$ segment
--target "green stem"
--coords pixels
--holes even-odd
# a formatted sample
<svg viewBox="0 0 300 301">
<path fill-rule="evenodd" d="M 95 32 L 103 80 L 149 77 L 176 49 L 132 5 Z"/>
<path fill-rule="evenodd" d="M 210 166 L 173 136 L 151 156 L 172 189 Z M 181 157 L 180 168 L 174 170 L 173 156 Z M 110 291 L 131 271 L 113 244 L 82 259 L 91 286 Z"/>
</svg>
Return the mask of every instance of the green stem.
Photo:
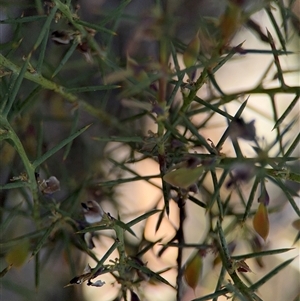
<svg viewBox="0 0 300 301">
<path fill-rule="evenodd" d="M 61 86 L 45 78 L 41 75 L 37 73 L 31 73 L 28 71 L 26 71 L 24 77 L 27 79 L 40 85 L 44 88 L 50 90 L 52 90 L 60 94 L 65 98 L 71 102 L 77 102 L 78 100 L 77 96 L 71 93 L 66 92 L 64 87 Z M 4 66 L 10 70 L 14 73 L 19 74 L 20 72 L 20 67 L 17 66 L 13 63 L 7 59 L 1 54 L 0 55 L 0 66 Z"/>
<path fill-rule="evenodd" d="M 266 169 L 264 170 L 268 173 L 267 174 L 275 178 L 283 179 L 291 181 L 300 183 L 300 174 L 292 172 L 291 172 L 288 170 L 284 170 L 280 171 L 271 169 Z"/>
<path fill-rule="evenodd" d="M 72 93 L 68 92 L 66 88 L 54 82 L 47 79 L 41 75 L 37 73 L 31 73 L 28 71 L 26 71 L 23 77 L 29 80 L 38 84 L 45 89 L 51 90 L 59 94 L 64 98 L 75 105 L 80 104 L 81 108 L 93 116 L 100 119 L 104 123 L 109 126 L 114 127 L 124 132 L 124 124 L 122 124 L 115 118 L 99 108 L 100 107 L 96 108 L 89 104 Z M 0 55 L 0 66 L 4 66 L 10 70 L 14 73 L 19 74 L 21 69 L 21 68 L 17 66 L 9 60 L 5 58 L 1 53 Z"/>
<path fill-rule="evenodd" d="M 39 206 L 38 197 L 38 185 L 36 181 L 35 173 L 35 169 L 30 161 L 27 156 L 24 148 L 18 136 L 7 120 L 1 116 L 0 117 L 0 125 L 6 132 L 6 138 L 12 141 L 14 145 L 14 147 L 19 155 L 22 161 L 28 177 L 28 183 L 32 193 L 34 203 L 33 216 L 37 222 L 39 217 L 38 212 L 38 204 Z"/>
<path fill-rule="evenodd" d="M 118 244 L 117 248 L 119 253 L 119 271 L 121 279 L 126 279 L 126 255 L 125 246 L 124 233 L 124 229 L 120 227 L 117 225 L 115 225 L 114 229 L 118 240 Z"/>
</svg>

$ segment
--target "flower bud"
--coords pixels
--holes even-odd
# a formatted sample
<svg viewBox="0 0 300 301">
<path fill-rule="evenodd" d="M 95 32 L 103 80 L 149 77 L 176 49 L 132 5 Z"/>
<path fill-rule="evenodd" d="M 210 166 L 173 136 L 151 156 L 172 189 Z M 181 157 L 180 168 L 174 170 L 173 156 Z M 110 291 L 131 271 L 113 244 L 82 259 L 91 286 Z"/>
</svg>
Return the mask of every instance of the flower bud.
<svg viewBox="0 0 300 301">
<path fill-rule="evenodd" d="M 43 180 L 42 181 L 38 178 L 37 178 L 40 190 L 43 194 L 47 194 L 50 195 L 54 193 L 55 192 L 60 190 L 60 183 L 58 179 L 54 176 L 49 177 L 49 179 L 45 180 Z"/>
<path fill-rule="evenodd" d="M 229 2 L 227 8 L 225 12 L 221 17 L 219 26 L 221 33 L 222 45 L 227 45 L 235 32 L 240 27 L 242 23 L 242 19 L 241 8 L 237 5 L 235 3 Z"/>
<path fill-rule="evenodd" d="M 94 200 L 91 200 L 86 203 L 81 203 L 86 221 L 86 222 L 90 224 L 100 222 L 102 219 L 104 215 L 104 212 L 101 206 Z"/>
<path fill-rule="evenodd" d="M 100 280 L 95 281 L 97 282 L 91 282 L 91 281 L 87 283 L 88 286 L 101 287 L 105 284 L 105 282 Z"/>
<path fill-rule="evenodd" d="M 244 260 L 238 260 L 240 261 L 236 261 L 233 263 L 234 269 L 238 271 L 239 272 L 245 273 L 246 272 L 252 272 L 252 271 L 248 265 Z"/>
<path fill-rule="evenodd" d="M 265 204 L 264 203 L 260 203 L 258 208 L 254 216 L 253 221 L 253 226 L 256 232 L 266 241 L 267 238 L 269 233 L 269 226 L 268 211 Z"/>
<path fill-rule="evenodd" d="M 255 121 L 255 120 L 250 121 L 252 122 L 247 123 L 241 118 L 237 118 L 239 119 L 234 119 L 231 123 L 229 127 L 229 135 L 232 140 L 239 138 L 250 141 L 254 141 L 256 136 L 256 130 L 254 125 Z"/>
<path fill-rule="evenodd" d="M 253 166 L 249 164 L 243 163 L 237 163 L 239 164 L 234 164 L 232 167 L 232 172 L 231 179 L 226 182 L 226 188 L 228 189 L 232 187 L 234 185 L 236 185 L 242 182 L 248 182 L 253 176 L 255 171 Z"/>
<path fill-rule="evenodd" d="M 74 38 L 71 32 L 61 31 L 53 31 L 51 35 L 51 40 L 57 44 L 62 45 L 68 45 Z"/>
<path fill-rule="evenodd" d="M 262 184 L 261 187 L 261 194 L 258 199 L 259 204 L 260 203 L 262 203 L 266 206 L 270 205 L 269 204 L 270 199 L 267 191 L 264 184 Z"/>
</svg>

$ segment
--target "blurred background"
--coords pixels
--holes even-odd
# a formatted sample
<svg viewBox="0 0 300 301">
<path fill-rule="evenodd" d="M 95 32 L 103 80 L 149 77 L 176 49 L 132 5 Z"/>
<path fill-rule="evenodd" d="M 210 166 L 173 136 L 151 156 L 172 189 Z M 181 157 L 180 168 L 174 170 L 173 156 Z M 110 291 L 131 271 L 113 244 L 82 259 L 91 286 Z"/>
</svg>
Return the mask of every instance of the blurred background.
<svg viewBox="0 0 300 301">
<path fill-rule="evenodd" d="M 126 136 L 129 128 L 132 136 L 148 137 L 151 148 L 151 133 L 157 133 L 157 123 L 144 113 L 138 118 L 134 118 L 142 109 L 132 100 L 148 101 L 144 93 L 132 97 L 120 89 L 79 92 L 80 98 L 97 109 L 104 115 L 77 108 L 76 104 L 68 102 L 59 94 L 45 89 L 38 90 L 35 83 L 25 80 L 18 94 L 15 113 L 11 118 L 12 125 L 18 134 L 30 159 L 36 158 L 39 147 L 42 153 L 58 144 L 77 128 L 92 123 L 88 131 L 74 140 L 69 150 L 62 149 L 48 159 L 38 171 L 42 180 L 54 176 L 60 180 L 60 190 L 50 197 L 43 197 L 42 202 L 60 205 L 77 224 L 85 220 L 80 204 L 94 198 L 104 210 L 126 222 L 154 208 L 162 209 L 164 205 L 160 178 L 152 178 L 150 183 L 142 180 L 115 185 L 99 185 L 99 183 L 132 177 L 135 173 L 144 177 L 160 174 L 158 162 L 150 158 L 134 163 L 126 163 L 128 170 L 118 168 L 114 161 L 124 164 L 134 157 L 139 156 L 136 145 L 113 142 L 110 137 Z M 120 287 L 110 274 L 100 278 L 107 284 L 100 288 L 83 285 L 64 288 L 73 277 L 82 274 L 87 262 L 93 267 L 96 263 L 76 246 L 77 235 L 69 223 L 53 232 L 40 252 L 39 289 L 35 289 L 36 267 L 29 251 L 36 242 L 35 226 L 28 212 L 32 201 L 29 192 L 24 190 L 0 190 L 1 220 L 0 271 L 7 267 L 7 249 L 11 249 L 16 243 L 7 244 L 11 239 L 24 235 L 26 239 L 17 241 L 17 257 L 25 258 L 19 267 L 14 267 L 1 279 L 0 300 L 20 301 L 31 300 L 71 300 L 75 301 L 118 300 Z M 229 5 L 227 1 L 153 1 L 88 0 L 72 2 L 74 10 L 83 21 L 94 24 L 105 24 L 105 28 L 112 30 L 115 34 L 102 31 L 96 32 L 95 39 L 103 51 L 122 69 L 126 68 L 126 59 L 129 57 L 139 62 L 157 61 L 159 57 L 159 45 L 149 30 L 156 21 L 158 3 L 168 18 L 162 26 L 175 42 L 188 44 L 206 19 L 204 34 L 200 36 L 202 50 L 205 56 L 214 51 L 219 32 L 216 25 Z M 235 56 L 215 73 L 215 79 L 224 94 L 244 94 L 226 105 L 227 112 L 233 116 L 249 95 L 248 91 L 255 88 L 261 81 L 264 88 L 278 87 L 273 56 L 262 52 L 270 49 L 270 44 L 263 39 L 267 36 L 267 28 L 279 50 L 281 44 L 270 17 L 264 8 L 268 1 L 246 1 L 235 1 L 248 18 L 230 35 L 230 46 L 242 45 L 243 49 L 258 50 Z M 287 253 L 264 257 L 260 265 L 254 260 L 246 261 L 253 272 L 247 276 L 254 282 L 284 261 L 299 255 L 299 241 L 293 243 L 298 232 L 291 223 L 298 218 L 281 191 L 269 181 L 266 185 L 273 207 L 279 206 L 281 210 L 270 214 L 270 234 L 262 249 L 294 248 Z M 286 85 L 299 86 L 299 24 L 300 6 L 299 1 L 279 1 L 280 6 L 271 1 L 271 10 L 278 24 L 287 26 L 287 50 L 294 53 L 279 57 Z M 102 85 L 106 76 L 119 77 L 109 67 L 96 61 L 88 49 L 73 52 L 73 54 L 53 80 L 66 88 L 73 88 Z M 16 65 L 21 65 L 23 56 L 31 51 L 46 20 L 38 18 L 31 22 L 0 24 L 1 53 L 6 54 Z M 130 255 L 136 253 L 146 241 L 167 243 L 175 236 L 179 221 L 179 210 L 175 201 L 170 201 L 170 218 L 164 216 L 159 230 L 155 231 L 159 215 L 154 215 L 134 227 L 137 238 L 126 234 L 127 250 Z M 264 301 L 276 300 L 280 301 L 299 300 L 300 288 L 299 257 L 259 289 L 258 293 Z M 267 145 L 276 139 L 272 102 L 269 96 L 257 93 L 250 95 L 243 117 L 246 122 L 254 120 L 260 143 Z M 56 22 L 51 22 L 42 72 L 45 78 L 50 78 L 70 47 L 70 43 L 56 44 L 51 33 L 74 30 L 65 18 L 58 18 Z M 157 244 L 141 258 L 152 271 L 168 270 L 160 275 L 175 286 L 177 271 L 176 265 L 177 249 L 170 247 L 160 256 L 161 245 Z M 182 301 L 192 300 L 214 291 L 221 266 L 215 263 L 215 253 L 204 256 L 201 280 L 193 290 L 185 284 Z M 187 215 L 184 225 L 185 241 L 191 243 L 202 243 L 208 232 L 208 219 L 205 209 L 187 201 L 185 205 Z M 33 16 L 43 16 L 51 10 L 51 4 L 40 1 L 16 1 L 2 1 L 0 5 L 0 16 L 2 20 Z M 14 176 L 23 172 L 22 162 L 10 144 L 1 140 L 0 158 L 0 184 L 5 185 Z M 176 291 L 168 286 L 149 281 L 143 281 L 139 290 L 141 300 L 158 301 L 176 300 Z M 227 127 L 227 119 L 216 114 L 199 131 L 203 137 L 217 143 Z M 111 231 L 104 231 L 98 236 L 93 238 L 95 255 L 101 258 L 114 241 Z M 296 121 L 285 138 L 289 142 L 299 133 L 299 101 L 284 122 Z M 296 95 L 284 93 L 274 95 L 278 117 L 282 115 Z M 242 230 L 237 229 L 227 237 L 229 242 L 241 237 L 233 253 L 237 255 L 249 252 L 247 241 L 243 240 Z M 204 100 L 222 97 L 216 88 L 207 82 L 196 95 Z M 213 191 L 211 180 L 207 176 L 196 197 L 206 202 Z M 220 191 L 223 199 L 232 194 L 232 201 L 242 213 L 238 193 L 225 188 Z M 282 18 L 281 4 L 290 7 L 293 16 L 286 25 Z M 240 144 L 246 157 L 251 157 L 256 155 L 247 141 Z M 199 113 L 191 118 L 193 124 L 201 124 L 207 117 L 207 113 Z M 224 143 L 222 151 L 229 157 L 235 155 L 230 141 Z M 42 213 L 44 226 L 48 225 L 51 214 L 46 209 Z M 193 253 L 193 249 L 184 249 L 183 254 L 184 265 Z M 244 195 L 248 195 L 251 189 L 251 182 L 242 187 Z M 274 147 L 268 155 L 277 156 L 278 148 Z M 178 61 L 183 70 L 182 53 L 178 53 Z M 285 183 L 298 192 L 299 187 L 293 183 Z M 1 76 L 2 85 L 10 81 L 6 76 Z M 299 158 L 299 145 L 293 155 Z M 38 55 L 34 52 L 32 60 L 38 61 Z M 290 167 L 299 173 L 299 165 Z M 114 259 L 118 256 L 115 251 L 109 258 Z M 174 68 L 174 61 L 170 58 L 170 68 Z M 115 119 L 125 127 L 116 126 Z M 202 152 L 196 148 L 190 152 Z M 299 205 L 299 197 L 295 197 L 295 201 Z M 178 92 L 178 103 L 182 96 Z"/>
</svg>

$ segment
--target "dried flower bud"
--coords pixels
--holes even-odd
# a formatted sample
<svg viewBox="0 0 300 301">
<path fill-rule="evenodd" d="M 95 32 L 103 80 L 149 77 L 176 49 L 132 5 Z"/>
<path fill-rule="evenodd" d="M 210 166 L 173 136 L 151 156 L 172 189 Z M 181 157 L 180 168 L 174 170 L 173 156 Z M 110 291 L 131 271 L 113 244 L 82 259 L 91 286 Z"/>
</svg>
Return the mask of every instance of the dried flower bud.
<svg viewBox="0 0 300 301">
<path fill-rule="evenodd" d="M 237 118 L 239 119 L 234 119 L 231 123 L 229 127 L 229 135 L 232 140 L 234 140 L 238 138 L 242 138 L 242 139 L 250 141 L 254 141 L 256 136 L 256 130 L 254 125 L 255 121 L 255 120 L 250 121 L 252 122 L 247 123 L 241 118 Z"/>
<path fill-rule="evenodd" d="M 87 285 L 90 286 L 101 287 L 106 283 L 104 281 L 98 280 L 95 282 L 90 282 L 92 281 L 87 282 Z"/>
<path fill-rule="evenodd" d="M 73 40 L 73 36 L 70 32 L 62 31 L 53 31 L 51 35 L 51 40 L 57 44 L 60 45 L 67 45 Z"/>
<path fill-rule="evenodd" d="M 87 265 L 84 270 L 84 272 L 82 275 L 74 277 L 65 287 L 71 286 L 74 285 L 79 284 L 79 285 L 86 281 L 87 281 L 87 285 L 90 286 L 100 287 L 104 285 L 106 283 L 100 280 L 93 282 L 91 280 L 97 277 L 103 272 L 103 268 L 99 268 L 96 272 L 88 265 Z"/>
<path fill-rule="evenodd" d="M 86 30 L 91 37 L 94 37 L 97 32 L 95 29 L 87 27 L 85 27 Z"/>
<path fill-rule="evenodd" d="M 201 162 L 196 156 L 191 155 L 189 156 L 188 157 L 186 161 L 186 167 L 192 169 L 196 168 Z"/>
<path fill-rule="evenodd" d="M 81 203 L 81 204 L 83 208 L 84 215 L 87 223 L 96 223 L 101 221 L 104 215 L 104 212 L 100 205 L 95 201 L 93 200 L 91 200 L 86 203 Z"/>
<path fill-rule="evenodd" d="M 50 179 L 40 181 L 38 180 L 40 191 L 44 194 L 48 194 L 50 195 L 55 192 L 60 190 L 60 183 L 58 179 L 54 176 L 52 176 L 48 178 Z"/>
<path fill-rule="evenodd" d="M 264 184 L 262 184 L 261 187 L 261 193 L 258 199 L 259 204 L 260 203 L 262 203 L 266 206 L 270 205 L 269 204 L 270 199 L 267 191 Z"/>
<path fill-rule="evenodd" d="M 171 139 L 171 143 L 170 145 L 172 149 L 174 149 L 185 148 L 186 146 L 186 144 L 181 141 L 177 139 L 173 139 L 172 141 Z"/>
<path fill-rule="evenodd" d="M 154 105 L 153 103 L 152 112 L 153 113 L 154 113 L 158 116 L 162 116 L 166 113 L 163 107 L 156 103 Z"/>
<path fill-rule="evenodd" d="M 84 55 L 86 62 L 91 63 L 93 62 L 93 58 L 91 53 L 91 49 L 90 48 L 87 41 L 83 41 L 83 42 L 78 44 L 77 49 L 79 51 Z"/>
<path fill-rule="evenodd" d="M 150 89 L 156 92 L 158 92 L 157 82 L 156 84 L 156 82 L 152 82 L 149 86 Z"/>
<path fill-rule="evenodd" d="M 238 271 L 239 272 L 252 272 L 252 271 L 245 261 L 243 260 L 238 260 L 240 261 L 236 261 L 233 263 L 234 269 Z"/>
<path fill-rule="evenodd" d="M 232 173 L 231 178 L 226 184 L 227 189 L 231 188 L 234 185 L 236 185 L 242 182 L 248 182 L 253 176 L 255 171 L 253 166 L 248 164 L 240 163 L 238 164 L 234 164 L 232 167 Z"/>
</svg>

